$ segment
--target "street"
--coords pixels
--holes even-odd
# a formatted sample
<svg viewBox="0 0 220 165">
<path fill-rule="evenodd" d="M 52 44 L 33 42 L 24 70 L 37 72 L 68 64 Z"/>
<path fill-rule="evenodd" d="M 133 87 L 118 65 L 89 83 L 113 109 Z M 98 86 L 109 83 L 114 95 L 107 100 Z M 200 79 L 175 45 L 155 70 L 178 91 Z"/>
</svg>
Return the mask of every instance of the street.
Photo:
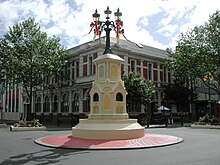
<svg viewBox="0 0 220 165">
<path fill-rule="evenodd" d="M 182 137 L 184 141 L 178 144 L 162 147 L 144 149 L 116 150 L 84 150 L 62 149 L 44 147 L 34 143 L 35 139 L 46 136 L 54 135 L 71 134 L 71 128 L 61 129 L 50 129 L 46 131 L 37 131 L 15 132 L 10 132 L 8 128 L 0 128 L 0 165 L 70 165 L 131 165 L 206 165 L 220 165 L 220 130 L 216 129 L 195 129 L 188 127 L 175 127 L 167 128 L 150 128 L 146 129 L 146 132 L 152 133 L 172 135 Z"/>
</svg>

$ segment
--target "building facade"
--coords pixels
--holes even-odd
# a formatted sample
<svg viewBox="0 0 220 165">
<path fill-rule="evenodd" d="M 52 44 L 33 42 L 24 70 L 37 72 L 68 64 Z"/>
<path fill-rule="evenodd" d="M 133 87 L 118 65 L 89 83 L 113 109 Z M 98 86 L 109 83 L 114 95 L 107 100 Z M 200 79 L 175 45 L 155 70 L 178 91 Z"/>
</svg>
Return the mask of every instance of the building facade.
<svg viewBox="0 0 220 165">
<path fill-rule="evenodd" d="M 56 122 L 59 120 L 65 120 L 61 118 L 75 117 L 75 119 L 79 118 L 86 117 L 90 111 L 90 99 L 89 94 L 92 83 L 95 78 L 95 65 L 93 64 L 93 60 L 102 55 L 105 48 L 105 39 L 101 38 L 69 49 L 69 55 L 68 59 L 69 63 L 64 67 L 61 73 L 61 78 L 59 78 L 55 75 L 46 80 L 46 86 L 36 88 L 33 93 L 32 113 L 34 117 L 46 122 Z M 150 108 L 149 107 L 145 108 L 140 105 L 135 105 L 126 108 L 130 116 L 136 116 L 142 113 L 146 113 L 147 110 L 153 110 L 161 105 L 163 86 L 164 85 L 172 82 L 172 72 L 166 69 L 164 63 L 167 57 L 166 52 L 167 51 L 121 39 L 118 44 L 115 38 L 111 38 L 111 48 L 114 54 L 116 54 L 125 60 L 121 67 L 122 74 L 127 74 L 130 72 L 136 72 L 146 79 L 154 82 L 156 87 L 156 92 Z M 17 85 L 12 88 L 7 88 L 6 92 L 2 95 L 3 101 L 3 105 L 2 118 L 10 120 L 18 120 L 26 115 L 26 111 L 29 105 L 28 99 L 24 92 Z"/>
</svg>

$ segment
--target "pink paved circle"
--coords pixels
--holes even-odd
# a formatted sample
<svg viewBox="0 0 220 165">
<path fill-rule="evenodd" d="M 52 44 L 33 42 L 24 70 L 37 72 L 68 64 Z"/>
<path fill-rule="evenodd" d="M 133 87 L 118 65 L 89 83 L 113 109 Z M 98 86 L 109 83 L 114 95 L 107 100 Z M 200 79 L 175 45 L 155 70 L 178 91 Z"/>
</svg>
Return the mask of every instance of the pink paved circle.
<svg viewBox="0 0 220 165">
<path fill-rule="evenodd" d="M 49 147 L 62 148 L 84 149 L 128 149 L 147 148 L 158 147 L 170 145 L 179 143 L 183 141 L 183 139 L 179 137 L 169 135 L 157 134 L 146 133 L 143 137 L 135 139 L 121 140 L 104 140 L 86 139 L 82 139 L 73 137 L 71 134 L 60 135 L 54 136 L 50 136 L 39 138 L 35 140 L 35 143 L 45 146 Z"/>
</svg>

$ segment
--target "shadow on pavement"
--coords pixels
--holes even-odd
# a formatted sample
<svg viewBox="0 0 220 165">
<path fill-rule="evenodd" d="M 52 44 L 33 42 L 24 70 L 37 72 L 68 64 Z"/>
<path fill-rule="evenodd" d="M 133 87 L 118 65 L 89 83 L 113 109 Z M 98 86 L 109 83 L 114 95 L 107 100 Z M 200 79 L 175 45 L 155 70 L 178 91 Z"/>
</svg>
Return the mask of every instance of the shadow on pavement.
<svg viewBox="0 0 220 165">
<path fill-rule="evenodd" d="M 70 149 L 61 149 L 51 148 L 53 149 L 43 150 L 39 151 L 30 153 L 24 153 L 9 157 L 10 158 L 3 160 L 5 161 L 0 162 L 0 165 L 15 165 L 30 164 L 34 164 L 47 165 L 51 164 L 58 163 L 63 160 L 69 159 L 68 155 L 69 156 L 72 155 L 89 153 L 90 152 L 85 150 L 83 151 L 76 150 Z"/>
</svg>

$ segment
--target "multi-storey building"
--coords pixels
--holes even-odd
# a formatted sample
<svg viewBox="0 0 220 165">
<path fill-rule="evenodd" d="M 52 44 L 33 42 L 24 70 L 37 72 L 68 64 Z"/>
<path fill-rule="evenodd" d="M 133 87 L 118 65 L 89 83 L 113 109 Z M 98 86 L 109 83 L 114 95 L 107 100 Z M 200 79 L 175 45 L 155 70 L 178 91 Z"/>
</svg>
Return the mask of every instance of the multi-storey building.
<svg viewBox="0 0 220 165">
<path fill-rule="evenodd" d="M 95 67 L 93 63 L 94 59 L 103 54 L 105 47 L 105 42 L 104 37 L 72 48 L 68 50 L 69 52 L 68 63 L 61 73 L 61 78 L 57 78 L 56 75 L 47 79 L 45 87 L 40 87 L 35 89 L 33 97 L 32 112 L 34 116 L 42 120 L 51 122 L 56 121 L 62 116 L 86 116 L 90 110 L 90 105 L 89 94 L 91 87 L 91 85 L 95 77 Z M 161 103 L 163 85 L 172 82 L 172 76 L 170 71 L 165 68 L 164 64 L 166 57 L 167 59 L 166 51 L 126 40 L 121 40 L 118 44 L 115 38 L 111 38 L 111 48 L 114 54 L 118 55 L 125 60 L 121 68 L 123 74 L 127 74 L 130 72 L 136 72 L 146 79 L 154 82 L 156 87 L 156 92 L 151 106 L 151 110 L 156 109 Z M 14 89 L 10 92 L 6 92 L 3 97 L 3 117 L 13 119 L 9 117 L 15 114 L 13 118 L 14 119 L 25 115 L 26 110 L 28 106 L 28 100 L 24 93 L 18 91 L 17 97 L 17 101 L 9 94 L 16 90 Z M 138 115 L 141 113 L 146 113 L 146 109 L 142 106 L 134 105 L 131 107 L 127 107 L 128 115 Z M 10 106 L 15 104 L 17 106 Z"/>
<path fill-rule="evenodd" d="M 90 110 L 90 99 L 89 94 L 92 83 L 95 77 L 95 67 L 92 61 L 99 56 L 103 55 L 105 47 L 105 42 L 104 37 L 69 49 L 69 55 L 68 59 L 69 63 L 63 69 L 60 76 L 55 75 L 47 79 L 45 83 L 46 85 L 34 89 L 31 108 L 33 117 L 34 117 L 46 122 L 56 122 L 59 120 L 70 119 L 87 116 Z M 156 92 L 153 100 L 151 104 L 147 109 L 140 105 L 133 105 L 127 107 L 128 114 L 131 116 L 138 116 L 149 111 L 153 112 L 159 106 L 163 104 L 162 93 L 165 85 L 172 83 L 172 72 L 166 69 L 164 63 L 167 57 L 166 51 L 126 40 L 121 40 L 118 44 L 115 38 L 111 38 L 111 46 L 113 53 L 118 55 L 125 60 L 121 68 L 123 74 L 127 74 L 130 72 L 136 72 L 146 79 L 154 82 L 156 87 Z M 0 119 L 7 120 L 18 120 L 26 117 L 28 108 L 30 106 L 28 98 L 21 86 L 15 84 L 5 85 L 1 84 L 0 89 Z M 201 85 L 203 83 L 198 83 L 196 84 L 199 96 L 192 109 L 186 112 L 196 114 L 197 118 L 202 115 L 215 108 L 216 116 L 220 117 L 220 106 L 214 103 L 220 98 L 213 90 Z M 177 111 L 175 104 L 169 106 L 174 114 L 182 116 L 182 111 L 178 112 Z"/>
<path fill-rule="evenodd" d="M 62 75 L 60 80 L 53 77 L 48 80 L 48 85 L 42 90 L 36 90 L 34 99 L 35 101 L 34 108 L 37 116 L 39 117 L 43 115 L 44 119 L 51 120 L 55 119 L 57 115 L 67 116 L 68 115 L 88 115 L 90 108 L 90 104 L 89 95 L 91 84 L 95 77 L 95 69 L 93 63 L 94 59 L 103 54 L 105 46 L 105 41 L 102 37 L 100 40 L 97 40 L 80 45 L 69 50 L 69 63 L 63 70 Z M 139 73 L 145 78 L 154 82 L 157 88 L 155 96 L 151 107 L 155 108 L 161 104 L 161 94 L 163 85 L 172 82 L 171 72 L 164 67 L 164 62 L 166 57 L 166 51 L 143 45 L 124 40 L 121 40 L 119 44 L 112 37 L 111 42 L 111 47 L 113 52 L 125 60 L 125 61 L 121 68 L 122 73 L 126 74 L 131 71 Z M 138 115 L 141 113 L 145 113 L 144 107 L 136 105 L 127 108 L 129 115 Z"/>
</svg>

